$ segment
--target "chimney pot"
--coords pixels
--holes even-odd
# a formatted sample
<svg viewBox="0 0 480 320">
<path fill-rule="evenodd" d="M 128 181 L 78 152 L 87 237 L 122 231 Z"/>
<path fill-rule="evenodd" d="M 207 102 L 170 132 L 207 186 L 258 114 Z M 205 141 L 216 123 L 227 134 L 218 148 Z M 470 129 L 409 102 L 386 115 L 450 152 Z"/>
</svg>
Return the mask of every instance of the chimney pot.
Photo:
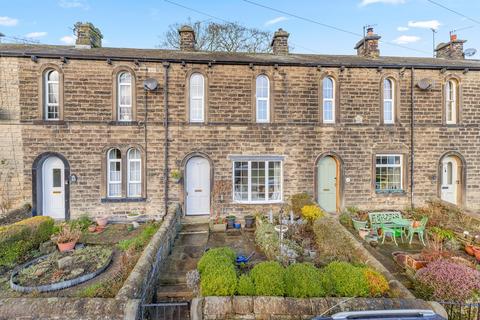
<svg viewBox="0 0 480 320">
<path fill-rule="evenodd" d="M 369 35 L 373 35 L 374 34 L 374 30 L 373 27 L 368 27 L 367 30 L 367 34 Z"/>
<path fill-rule="evenodd" d="M 373 27 L 367 27 L 367 33 L 364 38 L 357 42 L 354 48 L 357 50 L 357 55 L 366 57 L 371 58 L 378 58 L 380 54 L 378 43 L 381 36 L 374 33 Z"/>
<path fill-rule="evenodd" d="M 289 33 L 284 30 L 280 27 L 274 34 L 271 44 L 273 54 L 278 55 L 286 55 L 289 53 L 289 49 L 288 42 Z"/>
<path fill-rule="evenodd" d="M 457 35 L 455 34 L 451 34 L 450 37 L 450 41 L 456 41 L 457 39 Z"/>
<path fill-rule="evenodd" d="M 89 22 L 84 23 L 82 22 L 77 22 L 74 26 L 74 31 L 77 36 L 75 47 L 78 48 L 97 48 L 102 47 L 102 40 L 103 36 L 100 30 L 91 23 Z"/>
<path fill-rule="evenodd" d="M 189 25 L 184 25 L 178 30 L 180 38 L 180 50 L 183 51 L 195 51 L 195 43 L 196 45 L 195 33 L 192 27 L 188 26 Z"/>
<path fill-rule="evenodd" d="M 446 43 L 442 43 L 438 44 L 435 50 L 437 58 L 441 58 L 453 60 L 461 60 L 465 58 L 464 55 L 463 46 L 466 40 L 462 40 L 458 39 L 456 34 L 450 34 L 450 42 Z"/>
</svg>

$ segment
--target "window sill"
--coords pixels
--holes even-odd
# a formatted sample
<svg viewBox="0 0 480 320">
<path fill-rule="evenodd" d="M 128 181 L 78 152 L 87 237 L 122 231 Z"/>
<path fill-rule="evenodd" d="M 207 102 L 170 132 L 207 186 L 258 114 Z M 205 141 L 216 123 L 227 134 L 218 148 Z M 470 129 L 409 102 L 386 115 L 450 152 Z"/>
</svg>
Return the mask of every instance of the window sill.
<svg viewBox="0 0 480 320">
<path fill-rule="evenodd" d="M 111 121 L 110 120 L 109 125 L 118 126 L 137 126 L 139 124 L 138 121 Z"/>
<path fill-rule="evenodd" d="M 248 205 L 263 205 L 278 204 L 282 204 L 283 202 L 282 200 L 276 201 L 269 201 L 265 202 L 265 201 L 260 202 L 246 201 L 237 201 L 235 200 L 231 203 L 235 204 Z"/>
<path fill-rule="evenodd" d="M 385 191 L 375 190 L 375 194 L 378 196 L 391 196 L 389 197 L 396 196 L 405 196 L 408 194 L 404 191 L 406 190 L 392 191 Z"/>
<path fill-rule="evenodd" d="M 33 123 L 35 125 L 65 125 L 65 121 L 63 120 L 47 120 L 44 119 L 40 120 L 34 120 Z"/>
<path fill-rule="evenodd" d="M 103 198 L 101 199 L 101 203 L 122 203 L 139 202 L 146 202 L 146 198 L 140 197 L 136 198 Z"/>
</svg>

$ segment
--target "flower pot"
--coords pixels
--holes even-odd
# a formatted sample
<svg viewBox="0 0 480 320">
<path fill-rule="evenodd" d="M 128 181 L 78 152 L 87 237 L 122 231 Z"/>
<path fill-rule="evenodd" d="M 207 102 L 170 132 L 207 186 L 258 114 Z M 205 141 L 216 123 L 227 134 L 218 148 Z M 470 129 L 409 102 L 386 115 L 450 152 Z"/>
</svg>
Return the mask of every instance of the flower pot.
<svg viewBox="0 0 480 320">
<path fill-rule="evenodd" d="M 370 231 L 370 229 L 366 228 L 360 228 L 358 231 L 360 237 L 365 240 L 365 237 L 369 235 Z"/>
<path fill-rule="evenodd" d="M 132 222 L 137 220 L 140 216 L 139 214 L 127 214 L 127 220 Z"/>
<path fill-rule="evenodd" d="M 229 216 L 225 219 L 227 219 L 227 229 L 232 229 L 234 228 L 235 220 L 236 222 L 236 217 L 234 216 Z"/>
<path fill-rule="evenodd" d="M 465 244 L 464 251 L 465 249 L 465 251 L 468 255 L 473 256 L 475 255 L 474 250 L 474 246 L 470 244 Z"/>
<path fill-rule="evenodd" d="M 95 232 L 97 227 L 95 225 L 91 225 L 88 227 L 88 231 L 92 233 Z"/>
<path fill-rule="evenodd" d="M 73 242 L 63 243 L 57 243 L 58 248 L 60 252 L 72 251 L 75 247 L 76 243 L 76 241 L 71 241 Z"/>
<path fill-rule="evenodd" d="M 102 217 L 97 217 L 96 219 L 96 223 L 101 227 L 105 227 L 107 225 L 108 221 L 108 217 L 106 216 L 100 216 Z"/>
<path fill-rule="evenodd" d="M 236 229 L 240 229 L 241 228 L 241 224 L 239 223 L 234 223 L 234 228 Z"/>
<path fill-rule="evenodd" d="M 227 225 L 223 223 L 219 224 L 212 224 L 211 227 L 212 232 L 225 232 L 226 230 Z"/>
<path fill-rule="evenodd" d="M 253 216 L 245 216 L 245 228 L 253 228 L 254 226 L 255 221 L 255 217 Z"/>
<path fill-rule="evenodd" d="M 366 228 L 368 223 L 367 221 L 363 221 L 357 220 L 352 218 L 353 225 L 355 229 L 355 230 L 359 231 L 362 228 Z"/>
<path fill-rule="evenodd" d="M 480 247 L 475 247 L 474 245 L 473 249 L 475 257 L 478 260 L 476 261 L 480 261 Z"/>
<path fill-rule="evenodd" d="M 420 259 L 411 255 L 407 255 L 406 258 L 406 265 L 411 268 L 415 270 L 418 270 L 426 266 L 427 264 L 427 262 Z"/>
</svg>

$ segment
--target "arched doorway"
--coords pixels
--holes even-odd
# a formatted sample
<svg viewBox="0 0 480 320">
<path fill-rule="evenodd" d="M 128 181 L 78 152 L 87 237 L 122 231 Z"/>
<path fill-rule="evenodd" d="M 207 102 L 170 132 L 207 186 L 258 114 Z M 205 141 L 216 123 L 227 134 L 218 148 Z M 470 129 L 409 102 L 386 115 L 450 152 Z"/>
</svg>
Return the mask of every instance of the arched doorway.
<svg viewBox="0 0 480 320">
<path fill-rule="evenodd" d="M 465 169 L 462 157 L 455 153 L 448 153 L 441 157 L 439 165 L 439 193 L 440 199 L 455 205 L 463 205 L 464 194 L 465 190 Z"/>
<path fill-rule="evenodd" d="M 69 189 L 68 178 L 70 174 L 70 169 L 68 161 L 61 155 L 57 153 L 45 153 L 36 158 L 32 166 L 32 215 L 40 215 L 49 216 L 55 219 L 69 219 Z"/>
<path fill-rule="evenodd" d="M 317 202 L 321 208 L 328 212 L 338 212 L 341 207 L 341 194 L 342 190 L 341 167 L 341 161 L 335 154 L 324 154 L 317 159 L 316 168 L 316 188 L 315 193 Z"/>
<path fill-rule="evenodd" d="M 185 183 L 184 187 L 185 193 L 185 211 L 186 215 L 209 215 L 210 211 L 211 171 L 210 163 L 208 159 L 200 156 L 193 156 L 187 160 L 185 167 Z"/>
</svg>

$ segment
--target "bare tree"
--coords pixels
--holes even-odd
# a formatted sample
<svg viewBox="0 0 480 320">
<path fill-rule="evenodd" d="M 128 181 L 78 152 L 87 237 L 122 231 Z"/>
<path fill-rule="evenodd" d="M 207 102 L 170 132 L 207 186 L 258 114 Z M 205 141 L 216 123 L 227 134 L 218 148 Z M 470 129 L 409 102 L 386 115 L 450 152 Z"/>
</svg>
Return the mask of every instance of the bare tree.
<svg viewBox="0 0 480 320">
<path fill-rule="evenodd" d="M 170 25 L 162 38 L 162 41 L 159 47 L 171 49 L 180 49 L 180 43 L 178 29 L 183 25 L 188 25 L 192 27 L 195 33 L 197 50 L 204 51 L 244 52 L 255 53 L 266 53 L 271 51 L 270 46 L 270 41 L 272 37 L 271 33 L 267 31 L 263 31 L 255 28 L 248 28 L 237 23 L 225 23 L 205 22 L 199 21 L 193 22 L 189 21 L 186 23 L 178 23 Z"/>
</svg>

